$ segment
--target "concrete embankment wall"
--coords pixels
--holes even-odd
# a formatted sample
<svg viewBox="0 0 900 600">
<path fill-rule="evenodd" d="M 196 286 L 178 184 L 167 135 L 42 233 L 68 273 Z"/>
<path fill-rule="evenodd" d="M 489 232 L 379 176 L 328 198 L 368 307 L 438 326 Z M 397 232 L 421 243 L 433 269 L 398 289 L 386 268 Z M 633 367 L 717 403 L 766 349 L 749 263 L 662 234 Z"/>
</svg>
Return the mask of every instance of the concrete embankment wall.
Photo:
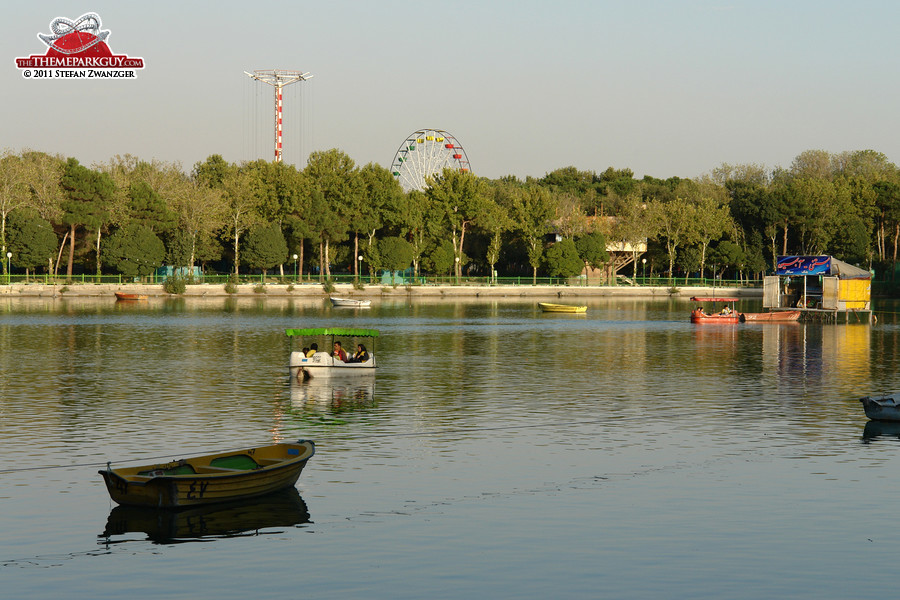
<svg viewBox="0 0 900 600">
<path fill-rule="evenodd" d="M 573 300 L 581 298 L 610 297 L 674 297 L 709 296 L 755 298 L 762 296 L 762 288 L 735 288 L 643 286 L 532 286 L 522 285 L 472 286 L 468 285 L 450 286 L 397 286 L 365 285 L 363 289 L 356 289 L 350 284 L 335 284 L 333 292 L 326 292 L 321 284 L 306 284 L 294 285 L 266 284 L 263 289 L 257 284 L 237 285 L 234 293 L 227 292 L 224 285 L 201 284 L 186 286 L 186 292 L 178 297 L 266 297 L 326 298 L 330 296 L 376 300 L 380 298 L 429 298 L 433 299 L 462 297 L 473 298 L 531 298 L 547 300 Z M 0 297 L 43 298 L 84 297 L 114 297 L 116 292 L 146 295 L 151 298 L 173 297 L 164 290 L 162 285 L 76 284 L 72 285 L 13 284 L 0 286 Z"/>
</svg>

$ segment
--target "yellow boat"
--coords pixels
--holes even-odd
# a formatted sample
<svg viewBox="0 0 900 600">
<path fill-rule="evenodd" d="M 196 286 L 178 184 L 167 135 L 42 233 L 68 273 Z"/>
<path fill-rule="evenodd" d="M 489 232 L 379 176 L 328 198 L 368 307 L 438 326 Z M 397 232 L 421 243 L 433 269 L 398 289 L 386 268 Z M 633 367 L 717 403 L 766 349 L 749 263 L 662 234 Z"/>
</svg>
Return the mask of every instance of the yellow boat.
<svg viewBox="0 0 900 600">
<path fill-rule="evenodd" d="M 294 443 L 283 443 L 189 458 L 162 464 L 113 469 L 108 464 L 106 470 L 100 470 L 112 500 L 122 505 L 175 508 L 216 503 L 255 497 L 294 486 L 307 462 L 315 454 L 315 445 L 312 441 L 300 440 Z"/>
<path fill-rule="evenodd" d="M 566 305 L 562 304 L 542 303 L 538 303 L 543 312 L 566 313 L 585 313 L 587 309 L 587 306 Z"/>
</svg>

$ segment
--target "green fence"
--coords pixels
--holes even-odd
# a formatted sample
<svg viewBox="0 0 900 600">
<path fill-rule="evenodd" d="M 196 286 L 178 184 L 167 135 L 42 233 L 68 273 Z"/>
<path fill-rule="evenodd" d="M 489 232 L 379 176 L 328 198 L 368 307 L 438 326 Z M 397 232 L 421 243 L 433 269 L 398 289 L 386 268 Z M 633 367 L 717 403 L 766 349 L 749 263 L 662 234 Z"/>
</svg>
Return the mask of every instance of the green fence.
<svg viewBox="0 0 900 600">
<path fill-rule="evenodd" d="M 598 279 L 547 277 L 516 276 L 512 277 L 463 277 L 443 276 L 395 277 L 378 275 L 374 276 L 363 275 L 358 278 L 350 273 L 330 276 L 330 282 L 337 284 L 359 284 L 369 286 L 445 286 L 450 285 L 473 286 L 561 286 L 576 287 L 610 285 L 605 281 Z M 159 285 L 165 281 L 167 277 L 154 275 L 141 278 L 132 278 L 119 275 L 90 275 L 86 274 L 66 276 L 12 274 L 0 276 L 0 284 L 89 285 L 126 285 L 130 284 Z M 762 287 L 762 280 L 725 280 L 705 278 L 689 278 L 645 277 L 631 278 L 619 276 L 616 285 L 620 287 L 637 286 L 672 287 Z M 236 279 L 237 284 L 324 285 L 327 279 L 316 275 L 296 276 L 292 274 L 281 275 L 273 274 L 239 275 Z M 233 273 L 186 278 L 186 283 L 221 285 L 236 281 Z"/>
</svg>

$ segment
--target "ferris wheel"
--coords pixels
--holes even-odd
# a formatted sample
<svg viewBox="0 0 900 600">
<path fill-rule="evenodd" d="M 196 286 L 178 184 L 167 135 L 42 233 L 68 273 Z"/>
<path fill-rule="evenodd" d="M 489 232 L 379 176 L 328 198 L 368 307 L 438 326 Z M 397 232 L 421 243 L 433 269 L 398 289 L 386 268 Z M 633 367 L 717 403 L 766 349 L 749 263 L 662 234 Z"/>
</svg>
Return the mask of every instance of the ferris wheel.
<svg viewBox="0 0 900 600">
<path fill-rule="evenodd" d="M 446 168 L 467 172 L 471 169 L 464 149 L 455 137 L 443 130 L 423 129 L 410 134 L 396 152 L 392 163 L 391 172 L 398 180 L 404 191 L 423 190 L 427 187 L 426 179 L 439 174 Z"/>
</svg>

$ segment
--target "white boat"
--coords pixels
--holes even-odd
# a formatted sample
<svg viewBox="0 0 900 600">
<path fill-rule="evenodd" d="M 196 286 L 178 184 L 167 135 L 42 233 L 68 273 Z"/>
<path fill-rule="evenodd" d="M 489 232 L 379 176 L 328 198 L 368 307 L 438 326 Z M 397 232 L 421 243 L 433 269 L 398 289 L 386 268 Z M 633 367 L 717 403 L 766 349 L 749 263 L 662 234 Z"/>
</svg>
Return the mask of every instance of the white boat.
<svg viewBox="0 0 900 600">
<path fill-rule="evenodd" d="M 376 361 L 374 351 L 374 343 L 379 334 L 378 330 L 368 329 L 334 328 L 314 328 L 312 329 L 285 329 L 286 335 L 291 338 L 291 347 L 289 367 L 291 374 L 299 380 L 313 378 L 352 375 L 375 375 Z M 362 344 L 367 354 L 367 359 L 362 362 L 355 362 L 351 360 L 358 344 Z M 347 362 L 336 357 L 333 350 L 336 342 L 340 342 L 347 356 Z M 306 354 L 301 350 L 296 349 L 296 345 L 305 346 L 306 340 L 310 340 L 309 349 Z M 365 348 L 368 343 L 372 348 Z"/>
<path fill-rule="evenodd" d="M 862 404 L 866 415 L 869 419 L 883 421 L 891 421 L 900 422 L 900 393 L 895 392 L 891 394 L 883 396 L 866 396 L 859 399 Z"/>
<path fill-rule="evenodd" d="M 371 307 L 371 300 L 364 300 L 344 298 L 330 297 L 330 299 L 334 307 L 343 307 L 366 308 Z"/>
</svg>

